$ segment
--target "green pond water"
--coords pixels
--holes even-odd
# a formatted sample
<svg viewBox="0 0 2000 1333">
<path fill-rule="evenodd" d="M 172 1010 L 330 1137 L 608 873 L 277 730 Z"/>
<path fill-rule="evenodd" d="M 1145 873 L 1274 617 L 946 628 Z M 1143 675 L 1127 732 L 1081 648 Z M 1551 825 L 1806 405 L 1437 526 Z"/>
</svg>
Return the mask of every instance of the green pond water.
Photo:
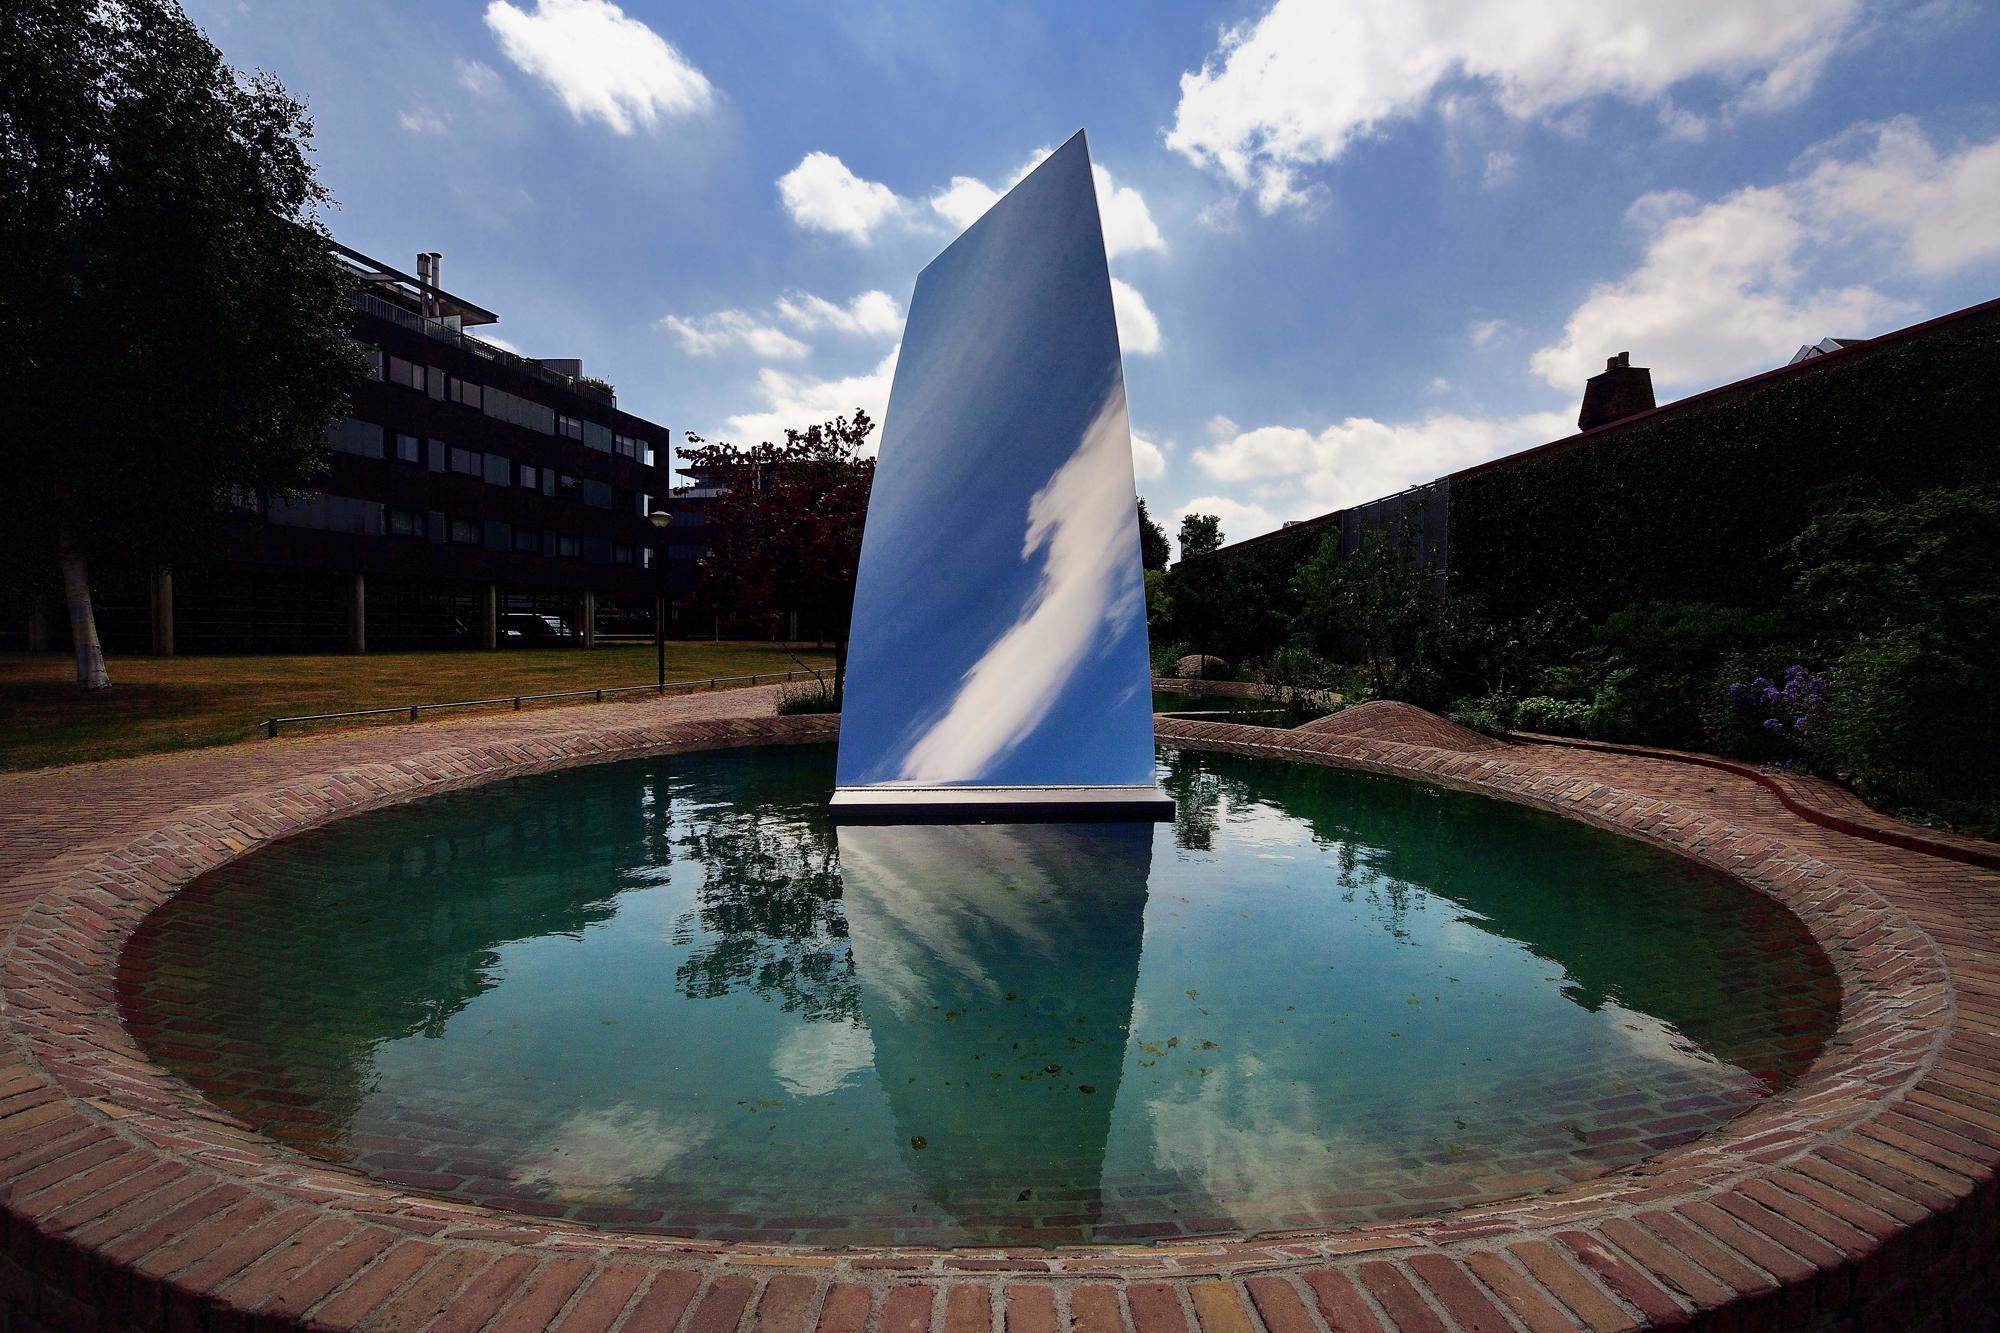
<svg viewBox="0 0 2000 1333">
<path fill-rule="evenodd" d="M 297 1149 L 408 1188 L 603 1226 L 712 1237 L 839 1243 L 1065 1243 L 1326 1225 L 1436 1211 L 1604 1173 L 1702 1135 L 1793 1080 L 1823 1045 L 1837 1013 L 1838 984 L 1799 922 L 1761 897 L 1650 848 L 1547 815 L 1414 783 L 1226 755 L 1163 750 L 1159 770 L 1179 809 L 1174 824 L 831 828 L 832 746 L 788 746 L 665 757 L 529 777 L 355 817 L 280 843 L 196 881 L 146 922 L 120 963 L 126 1019 L 155 1056 L 227 1111 Z"/>
</svg>

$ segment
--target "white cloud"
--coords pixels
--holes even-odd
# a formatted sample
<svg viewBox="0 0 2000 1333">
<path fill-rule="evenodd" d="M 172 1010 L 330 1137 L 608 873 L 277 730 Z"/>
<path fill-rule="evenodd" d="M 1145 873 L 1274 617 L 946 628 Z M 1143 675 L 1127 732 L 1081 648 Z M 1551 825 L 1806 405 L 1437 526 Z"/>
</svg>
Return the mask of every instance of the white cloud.
<svg viewBox="0 0 2000 1333">
<path fill-rule="evenodd" d="M 618 134 L 629 134 L 639 127 L 654 129 L 661 118 L 704 111 L 713 101 L 713 89 L 705 76 L 645 23 L 629 17 L 611 0 L 536 0 L 531 14 L 504 0 L 491 0 L 484 17 L 510 62 L 551 87 L 578 122 L 596 118 Z"/>
<path fill-rule="evenodd" d="M 449 123 L 444 117 L 429 107 L 416 107 L 399 114 L 399 123 L 406 132 L 422 135 L 444 135 L 449 133 Z"/>
<path fill-rule="evenodd" d="M 733 308 L 698 317 L 667 315 L 659 325 L 674 336 L 684 351 L 694 356 L 711 357 L 739 348 L 763 359 L 798 360 L 810 354 L 812 348 L 774 323 L 779 320 L 806 334 L 827 331 L 841 334 L 892 338 L 901 332 L 903 316 L 898 303 L 884 291 L 871 290 L 854 297 L 844 306 L 807 292 L 789 291 L 775 301 L 771 317 Z"/>
<path fill-rule="evenodd" d="M 1113 277 L 1110 281 L 1115 318 L 1123 352 L 1129 355 L 1148 355 L 1158 352 L 1163 344 L 1158 321 L 1140 292 L 1119 278 Z"/>
<path fill-rule="evenodd" d="M 1131 435 L 1131 443 L 1135 481 L 1156 480 L 1164 475 L 1166 464 L 1165 449 L 1135 431 Z"/>
<path fill-rule="evenodd" d="M 1110 172 L 1102 163 L 1092 162 L 1093 178 L 1108 259 L 1131 253 L 1166 251 L 1165 241 L 1143 197 L 1135 187 L 1117 185 Z M 955 176 L 945 189 L 931 196 L 928 202 L 934 212 L 960 229 L 970 226 L 1010 188 L 1056 151 L 1045 145 L 1035 150 L 999 189 L 970 176 Z"/>
<path fill-rule="evenodd" d="M 874 1053 L 872 1038 L 867 1028 L 845 1023 L 807 1023 L 793 1030 L 778 1043 L 771 1060 L 772 1072 L 780 1084 L 793 1097 L 817 1097 L 836 1091 L 857 1074 L 872 1068 Z"/>
<path fill-rule="evenodd" d="M 1041 576 L 1029 606 L 965 674 L 949 708 L 901 756 L 892 780 L 923 784 L 979 780 L 1039 725 L 1084 658 L 1143 610 L 1143 594 L 1129 556 L 1136 543 L 1136 514 L 1130 494 L 1127 446 L 1129 434 L 1123 390 L 1118 387 L 1103 402 L 1071 456 L 1030 501 L 1021 551 L 1023 563 L 1040 557 Z"/>
<path fill-rule="evenodd" d="M 806 154 L 797 166 L 780 178 L 777 186 L 792 221 L 808 229 L 842 235 L 861 244 L 868 243 L 875 228 L 907 213 L 904 201 L 885 185 L 856 176 L 838 156 L 817 151 Z"/>
<path fill-rule="evenodd" d="M 454 62 L 455 79 L 466 92 L 479 97 L 490 97 L 498 94 L 501 89 L 500 79 L 496 71 L 482 62 L 460 59 Z"/>
<path fill-rule="evenodd" d="M 816 295 L 795 291 L 786 293 L 775 304 L 779 315 L 807 333 L 825 330 L 855 335 L 893 337 L 902 331 L 904 315 L 897 301 L 885 291 L 871 290 L 857 295 L 844 307 Z"/>
<path fill-rule="evenodd" d="M 853 376 L 820 379 L 765 367 L 760 371 L 756 388 L 765 405 L 762 410 L 737 414 L 727 420 L 732 433 L 742 443 L 782 439 L 787 428 L 804 428 L 864 409 L 878 424 L 884 420 L 899 347 L 892 349 L 873 369 Z M 879 442 L 879 428 L 869 439 L 867 452 L 872 453 Z"/>
<path fill-rule="evenodd" d="M 1468 327 L 1468 336 L 1475 347 L 1485 348 L 1497 337 L 1510 331 L 1512 327 L 1508 322 L 1502 319 L 1476 321 Z"/>
<path fill-rule="evenodd" d="M 929 203 L 933 210 L 955 226 L 962 229 L 968 227 L 987 211 L 1000 197 L 1002 192 L 972 177 L 955 175 L 947 187 L 930 198 Z"/>
<path fill-rule="evenodd" d="M 1869 336 L 1914 313 L 1917 305 L 1871 286 L 1824 283 L 1818 275 L 1859 265 L 1882 277 L 1931 278 L 2000 254 L 2000 231 L 1990 220 L 2000 213 L 2000 139 L 1940 155 L 1911 121 L 1863 127 L 1810 156 L 1810 170 L 1779 186 L 1747 187 L 1705 205 L 1682 191 L 1649 194 L 1634 204 L 1627 217 L 1648 238 L 1644 259 L 1628 276 L 1596 286 L 1570 316 L 1560 340 L 1535 352 L 1531 368 L 1551 385 L 1574 390 L 1613 353 L 1630 349 L 1663 386 L 1699 386 L 1782 365 L 1796 346 L 1827 336 Z"/>
<path fill-rule="evenodd" d="M 1232 432 L 1195 451 L 1193 460 L 1205 475 L 1238 491 L 1234 497 L 1206 496 L 1190 501 L 1182 511 L 1224 513 L 1224 528 L 1234 541 L 1273 529 L 1283 520 L 1305 518 L 1388 495 L 1482 461 L 1566 435 L 1574 430 L 1574 416 L 1553 410 L 1505 418 L 1481 418 L 1441 412 L 1411 422 L 1386 422 L 1371 418 L 1349 418 L 1316 432 L 1296 426 L 1268 426 Z"/>
<path fill-rule="evenodd" d="M 704 1124 L 671 1122 L 655 1112 L 625 1102 L 605 1109 L 579 1111 L 558 1126 L 514 1167 L 513 1176 L 520 1181 L 579 1191 L 600 1190 L 651 1177 L 707 1140 L 711 1130 Z"/>
<path fill-rule="evenodd" d="M 1482 185 L 1489 189 L 1502 187 L 1513 180 L 1518 170 L 1518 156 L 1510 151 L 1495 150 L 1486 155 L 1482 176 Z"/>
<path fill-rule="evenodd" d="M 1466 80 L 1481 84 L 1504 114 L 1517 121 L 1568 120 L 1598 96 L 1650 102 L 1690 78 L 1718 79 L 1744 108 L 1782 104 L 1805 94 L 1830 56 L 1859 25 L 1861 0 L 1778 0 L 1750 7 L 1733 0 L 1684 0 L 1671 6 L 1624 0 L 1278 0 L 1261 18 L 1224 31 L 1218 51 L 1198 71 L 1185 74 L 1168 146 L 1255 195 L 1265 213 L 1310 202 L 1314 188 L 1300 181 L 1302 169 L 1338 160 L 1353 143 L 1421 113 L 1446 86 Z"/>
<path fill-rule="evenodd" d="M 1845 142 L 1874 138 L 1869 153 L 1857 159 L 1825 155 L 1794 190 L 1820 214 L 1848 219 L 1877 229 L 1901 247 L 1905 261 L 1921 275 L 1936 276 L 2000 253 L 2000 138 L 1940 156 L 1914 121 L 1905 118 L 1851 132 Z"/>
<path fill-rule="evenodd" d="M 1179 559 L 1178 536 L 1180 521 L 1190 514 L 1211 514 L 1217 516 L 1225 544 L 1277 529 L 1285 517 L 1302 515 L 1276 514 L 1259 504 L 1224 495 L 1214 494 L 1195 497 L 1178 508 L 1166 526 L 1175 545 L 1176 559 Z"/>
<path fill-rule="evenodd" d="M 693 318 L 670 315 L 661 319 L 661 326 L 675 336 L 684 351 L 697 356 L 710 357 L 739 346 L 760 357 L 770 359 L 798 359 L 810 354 L 810 347 L 777 328 L 760 322 L 746 311 L 728 309 L 705 316 Z"/>
</svg>

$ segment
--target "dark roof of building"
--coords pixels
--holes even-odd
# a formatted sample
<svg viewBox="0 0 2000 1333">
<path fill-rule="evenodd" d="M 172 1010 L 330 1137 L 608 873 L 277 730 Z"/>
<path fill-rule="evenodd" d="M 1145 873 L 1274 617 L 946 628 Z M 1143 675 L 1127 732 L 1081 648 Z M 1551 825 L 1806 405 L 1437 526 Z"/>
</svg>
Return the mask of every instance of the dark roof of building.
<svg viewBox="0 0 2000 1333">
<path fill-rule="evenodd" d="M 1934 332 L 1956 323 L 1986 315 L 2000 315 L 2000 297 L 1868 339 L 1826 339 L 1836 347 L 1765 372 L 1678 399 L 1637 414 L 1453 472 L 1438 480 L 1455 481 L 1553 452 L 1569 449 L 1667 416 L 1707 406 L 1792 374 L 1814 372 L 1888 345 Z M 1339 510 L 1286 525 L 1279 529 L 1224 546 L 1217 553 L 1236 551 L 1278 538 L 1295 536 L 1302 530 L 1338 522 L 1346 510 Z"/>
<path fill-rule="evenodd" d="M 437 313 L 447 316 L 457 316 L 464 327 L 498 323 L 499 315 L 342 244 L 333 241 L 333 249 L 355 269 L 357 278 L 379 294 L 417 310 L 426 296 L 435 301 Z"/>
</svg>

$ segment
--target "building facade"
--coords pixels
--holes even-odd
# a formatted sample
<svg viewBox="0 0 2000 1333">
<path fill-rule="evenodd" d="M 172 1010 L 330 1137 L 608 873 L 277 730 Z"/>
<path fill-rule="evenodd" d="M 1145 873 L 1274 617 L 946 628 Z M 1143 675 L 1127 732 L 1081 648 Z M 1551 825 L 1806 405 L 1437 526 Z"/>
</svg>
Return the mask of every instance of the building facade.
<svg viewBox="0 0 2000 1333">
<path fill-rule="evenodd" d="M 580 362 L 529 359 L 470 333 L 498 316 L 439 287 L 434 254 L 420 255 L 417 277 L 338 246 L 355 279 L 354 335 L 367 357 L 367 376 L 352 390 L 350 415 L 330 428 L 331 466 L 304 498 L 262 506 L 229 535 L 220 558 L 203 570 L 160 572 L 148 597 L 103 595 L 101 615 L 106 642 L 115 649 L 163 652 L 341 651 L 591 644 L 600 631 L 651 635 L 659 571 L 653 567 L 656 533 L 646 514 L 668 491 L 669 430 L 618 409 L 613 388 L 583 375 Z M 675 583 L 691 582 L 692 562 Z"/>
</svg>

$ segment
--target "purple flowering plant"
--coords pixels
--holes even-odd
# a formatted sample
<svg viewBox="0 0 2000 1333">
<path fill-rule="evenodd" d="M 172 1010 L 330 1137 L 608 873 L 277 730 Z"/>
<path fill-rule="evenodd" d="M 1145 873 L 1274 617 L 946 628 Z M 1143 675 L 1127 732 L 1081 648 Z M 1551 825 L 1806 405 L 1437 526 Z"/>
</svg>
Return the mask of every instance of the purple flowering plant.
<svg viewBox="0 0 2000 1333">
<path fill-rule="evenodd" d="M 1833 671 L 1815 672 L 1797 664 L 1787 667 L 1780 680 L 1759 675 L 1747 682 L 1733 682 L 1726 687 L 1727 700 L 1733 710 L 1747 719 L 1762 714 L 1761 729 L 1801 749 L 1825 719 L 1833 678 Z"/>
</svg>

